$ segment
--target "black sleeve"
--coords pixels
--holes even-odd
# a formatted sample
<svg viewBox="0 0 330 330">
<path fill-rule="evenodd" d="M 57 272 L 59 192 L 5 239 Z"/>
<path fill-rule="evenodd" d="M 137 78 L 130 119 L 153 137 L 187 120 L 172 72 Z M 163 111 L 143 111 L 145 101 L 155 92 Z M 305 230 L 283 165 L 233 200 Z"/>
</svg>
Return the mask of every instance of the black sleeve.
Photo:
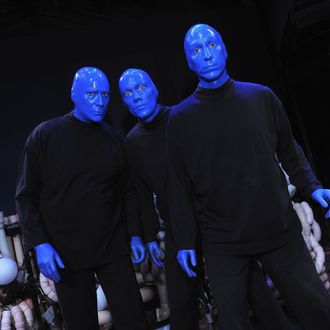
<svg viewBox="0 0 330 330">
<path fill-rule="evenodd" d="M 48 241 L 47 235 L 44 228 L 39 208 L 40 170 L 41 172 L 40 161 L 40 153 L 36 133 L 32 133 L 26 143 L 20 162 L 16 190 L 16 206 L 20 224 L 23 235 L 23 239 L 26 245 L 27 249 L 31 249 L 37 245 Z"/>
<path fill-rule="evenodd" d="M 180 141 L 180 132 L 182 132 L 173 118 L 170 118 L 167 131 L 167 145 L 169 174 L 169 192 L 168 190 L 170 221 L 174 239 L 178 250 L 191 249 L 195 249 L 197 233 L 197 226 L 195 216 L 193 198 L 193 187 L 186 168 L 184 160 L 184 147 Z"/>
<path fill-rule="evenodd" d="M 289 175 L 290 181 L 305 198 L 310 198 L 311 193 L 317 189 L 322 188 L 322 185 L 316 177 L 300 145 L 296 141 L 293 136 L 291 126 L 285 110 L 282 104 L 275 94 L 272 93 L 272 102 L 274 107 L 274 111 L 276 119 L 277 133 L 277 143 L 276 150 L 278 159 L 286 173 Z"/>
<path fill-rule="evenodd" d="M 142 237 L 142 227 L 140 218 L 139 213 L 140 207 L 138 197 L 134 188 L 131 177 L 130 173 L 126 172 L 126 176 L 128 177 L 129 182 L 126 183 L 127 185 L 126 191 L 124 192 L 125 202 L 125 209 L 127 225 L 128 233 L 130 237 L 137 236 Z"/>
<path fill-rule="evenodd" d="M 134 185 L 139 199 L 140 207 L 140 212 L 144 235 L 145 242 L 148 243 L 156 240 L 156 236 L 159 230 L 159 218 L 155 208 L 154 202 L 153 193 L 143 179 L 136 170 L 132 167 L 131 171 Z"/>
</svg>

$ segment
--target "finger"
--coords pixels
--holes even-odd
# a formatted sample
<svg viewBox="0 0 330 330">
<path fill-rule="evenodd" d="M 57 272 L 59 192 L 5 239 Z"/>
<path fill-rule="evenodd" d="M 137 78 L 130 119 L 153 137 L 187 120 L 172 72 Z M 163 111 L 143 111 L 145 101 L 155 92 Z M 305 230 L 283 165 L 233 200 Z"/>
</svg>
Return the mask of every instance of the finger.
<svg viewBox="0 0 330 330">
<path fill-rule="evenodd" d="M 150 251 L 150 257 L 151 255 L 152 262 L 158 266 L 157 250 L 152 247 L 151 246 L 149 253 Z"/>
<path fill-rule="evenodd" d="M 158 257 L 162 257 L 163 255 L 163 253 L 161 249 L 159 248 L 157 248 L 156 251 Z"/>
<path fill-rule="evenodd" d="M 189 277 L 193 277 L 193 273 L 194 273 L 190 268 L 188 264 L 188 262 L 187 258 L 184 258 L 183 260 L 184 268 L 186 272 Z"/>
<path fill-rule="evenodd" d="M 318 195 L 316 198 L 316 200 L 323 208 L 327 208 L 328 206 L 328 204 L 325 200 L 325 199 Z"/>
<path fill-rule="evenodd" d="M 58 266 L 62 269 L 66 268 L 65 267 L 64 264 L 61 259 L 59 255 L 57 254 L 55 254 L 55 260 Z"/>
<path fill-rule="evenodd" d="M 49 278 L 53 281 L 57 283 L 59 282 L 60 278 L 60 276 L 57 270 L 57 268 L 55 264 L 56 263 L 50 263 L 48 269 Z"/>
<path fill-rule="evenodd" d="M 196 256 L 194 252 L 193 251 L 190 255 L 190 261 L 193 266 L 196 266 L 197 262 L 196 261 Z"/>
<path fill-rule="evenodd" d="M 330 208 L 329 208 L 325 216 L 328 220 L 330 217 Z"/>
<path fill-rule="evenodd" d="M 184 264 L 182 258 L 177 258 L 177 259 L 179 263 L 181 268 L 185 271 L 185 269 Z"/>
<path fill-rule="evenodd" d="M 138 263 L 139 256 L 138 255 L 136 248 L 132 248 L 132 261 L 134 264 Z"/>
<path fill-rule="evenodd" d="M 191 272 L 192 276 L 190 277 L 196 277 L 197 276 L 196 272 L 195 272 L 191 270 Z"/>
<path fill-rule="evenodd" d="M 145 251 L 143 247 L 139 247 L 138 249 L 138 253 L 139 255 L 137 259 L 138 259 L 137 262 L 140 263 L 144 260 L 145 256 Z"/>
<path fill-rule="evenodd" d="M 163 262 L 161 260 L 154 256 L 152 256 L 153 263 L 158 267 L 161 268 L 163 267 Z"/>
</svg>

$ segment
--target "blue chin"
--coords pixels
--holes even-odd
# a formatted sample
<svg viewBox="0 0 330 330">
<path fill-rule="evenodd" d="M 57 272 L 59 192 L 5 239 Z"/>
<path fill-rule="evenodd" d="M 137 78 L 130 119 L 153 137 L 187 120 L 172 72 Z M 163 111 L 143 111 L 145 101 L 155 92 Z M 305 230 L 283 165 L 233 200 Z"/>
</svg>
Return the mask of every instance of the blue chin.
<svg viewBox="0 0 330 330">
<path fill-rule="evenodd" d="M 146 109 L 141 107 L 140 109 L 135 109 L 134 114 L 135 112 L 135 115 L 138 119 L 143 121 L 144 119 L 148 118 L 151 114 L 151 112 L 150 111 L 146 111 Z"/>
<path fill-rule="evenodd" d="M 201 79 L 207 82 L 217 81 L 216 80 L 220 78 L 221 72 L 220 70 L 216 70 L 214 71 L 206 72 L 202 72 L 199 76 Z"/>
<path fill-rule="evenodd" d="M 104 119 L 105 115 L 105 113 L 94 113 L 88 116 L 90 117 L 88 119 L 92 122 L 100 122 Z"/>
</svg>

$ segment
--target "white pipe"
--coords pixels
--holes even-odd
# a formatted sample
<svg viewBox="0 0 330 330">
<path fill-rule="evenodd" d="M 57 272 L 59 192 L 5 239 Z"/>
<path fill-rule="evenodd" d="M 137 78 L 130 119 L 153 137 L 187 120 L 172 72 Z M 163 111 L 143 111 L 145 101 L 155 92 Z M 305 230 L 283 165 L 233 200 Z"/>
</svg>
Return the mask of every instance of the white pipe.
<svg viewBox="0 0 330 330">
<path fill-rule="evenodd" d="M 311 251 L 311 244 L 310 239 L 311 229 L 306 219 L 306 217 L 301 205 L 298 203 L 296 203 L 292 202 L 293 206 L 294 209 L 297 214 L 302 226 L 302 235 L 304 239 L 309 251 Z"/>
<path fill-rule="evenodd" d="M 312 225 L 314 221 L 314 217 L 313 212 L 308 203 L 304 201 L 299 204 L 301 205 L 304 212 L 306 216 L 307 223 L 311 226 Z"/>
<path fill-rule="evenodd" d="M 311 245 L 316 254 L 315 266 L 318 273 L 319 274 L 320 274 L 324 265 L 325 261 L 325 254 L 323 249 L 316 240 L 313 235 L 310 235 L 311 243 Z"/>
<path fill-rule="evenodd" d="M 32 298 L 27 298 L 25 301 L 28 305 L 33 312 L 33 310 L 34 308 Z"/>
<path fill-rule="evenodd" d="M 57 294 L 56 293 L 55 289 L 54 282 L 49 279 L 46 277 L 41 273 L 40 274 L 39 278 L 40 284 L 40 285 L 44 293 L 53 301 L 58 302 Z"/>
<path fill-rule="evenodd" d="M 328 281 L 326 281 L 324 285 L 325 285 L 326 289 L 329 290 L 330 288 L 330 282 Z"/>
<path fill-rule="evenodd" d="M 15 253 L 13 243 L 12 237 L 9 235 L 7 235 L 7 243 L 9 248 L 10 254 L 10 258 L 14 260 L 16 260 L 15 255 Z"/>
<path fill-rule="evenodd" d="M 312 225 L 312 229 L 313 235 L 318 243 L 321 239 L 321 230 L 319 224 L 314 220 L 313 224 Z"/>
<path fill-rule="evenodd" d="M 18 304 L 18 305 L 21 309 L 24 314 L 26 320 L 29 327 L 31 327 L 33 326 L 34 316 L 33 318 L 33 313 L 31 308 L 26 301 L 23 300 L 23 301 Z"/>
<path fill-rule="evenodd" d="M 140 292 L 142 297 L 143 302 L 147 302 L 151 301 L 154 295 L 153 289 L 148 286 L 143 286 L 145 287 L 140 288 Z"/>
<path fill-rule="evenodd" d="M 112 316 L 110 312 L 111 311 L 105 310 L 101 310 L 103 311 L 98 311 L 98 321 L 100 326 L 105 325 L 110 326 L 112 323 Z"/>
<path fill-rule="evenodd" d="M 1 253 L 4 257 L 13 258 L 9 249 L 7 239 L 4 228 L 4 215 L 2 211 L 0 211 L 0 251 Z"/>
<path fill-rule="evenodd" d="M 4 310 L 2 314 L 1 325 L 1 330 L 11 330 L 11 312 L 8 310 Z"/>
<path fill-rule="evenodd" d="M 24 254 L 22 245 L 21 236 L 20 234 L 15 234 L 17 235 L 13 236 L 13 241 L 16 258 L 17 262 L 19 267 L 23 265 L 24 259 Z M 9 216 L 9 220 L 11 224 L 18 224 L 18 218 L 16 214 L 14 215 Z"/>
<path fill-rule="evenodd" d="M 11 306 L 11 313 L 13 317 L 14 321 L 15 329 L 18 330 L 25 330 L 25 318 L 23 313 L 19 306 L 15 305 L 16 306 Z"/>
</svg>

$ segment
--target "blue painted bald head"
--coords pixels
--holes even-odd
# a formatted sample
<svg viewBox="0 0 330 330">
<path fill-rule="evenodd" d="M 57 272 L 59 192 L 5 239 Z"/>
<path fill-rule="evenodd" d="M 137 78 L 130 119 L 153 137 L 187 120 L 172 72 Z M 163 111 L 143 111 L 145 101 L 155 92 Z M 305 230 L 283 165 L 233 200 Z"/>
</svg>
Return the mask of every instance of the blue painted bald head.
<svg viewBox="0 0 330 330">
<path fill-rule="evenodd" d="M 217 88 L 226 82 L 229 78 L 226 68 L 227 52 L 220 33 L 210 26 L 205 24 L 196 24 L 190 28 L 186 34 L 184 42 L 184 48 L 187 61 L 190 69 L 197 74 L 200 82 L 199 85 L 205 88 Z"/>
<path fill-rule="evenodd" d="M 73 112 L 76 118 L 86 123 L 95 122 L 101 122 L 104 118 L 106 113 L 106 109 L 109 102 L 109 82 L 105 74 L 99 69 L 92 67 L 83 67 L 77 71 L 74 77 L 71 93 L 71 98 L 75 105 Z"/>
<path fill-rule="evenodd" d="M 158 96 L 158 91 L 155 85 L 149 75 L 145 71 L 138 69 L 132 68 L 125 71 L 121 76 L 119 80 L 119 88 L 123 102 L 127 106 L 130 113 L 141 121 L 144 122 L 149 122 L 153 120 L 156 116 L 160 110 L 160 106 L 157 102 Z"/>
</svg>

